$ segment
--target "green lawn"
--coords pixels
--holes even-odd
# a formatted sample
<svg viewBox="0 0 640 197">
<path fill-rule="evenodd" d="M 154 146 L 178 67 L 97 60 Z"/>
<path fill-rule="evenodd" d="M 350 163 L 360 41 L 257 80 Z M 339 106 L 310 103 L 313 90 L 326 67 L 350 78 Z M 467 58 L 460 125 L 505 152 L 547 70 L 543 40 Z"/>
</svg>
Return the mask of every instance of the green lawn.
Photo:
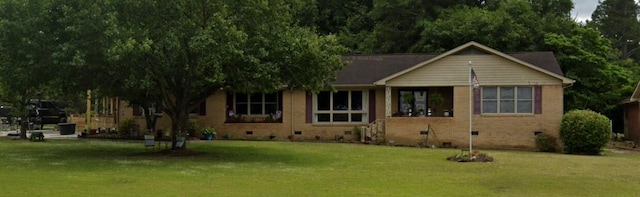
<svg viewBox="0 0 640 197">
<path fill-rule="evenodd" d="M 95 140 L 48 140 L 44 142 L 32 142 L 2 138 L 0 142 L 0 196 L 216 196 L 637 196 L 640 189 L 640 153 L 606 153 L 606 156 L 586 156 L 514 151 L 484 151 L 497 160 L 492 163 L 460 163 L 445 161 L 446 157 L 460 152 L 456 149 L 429 149 L 334 143 L 311 143 L 232 141 L 203 141 L 188 144 L 190 149 L 202 153 L 194 156 L 166 156 L 155 154 L 151 148 L 145 149 L 142 142 Z"/>
</svg>

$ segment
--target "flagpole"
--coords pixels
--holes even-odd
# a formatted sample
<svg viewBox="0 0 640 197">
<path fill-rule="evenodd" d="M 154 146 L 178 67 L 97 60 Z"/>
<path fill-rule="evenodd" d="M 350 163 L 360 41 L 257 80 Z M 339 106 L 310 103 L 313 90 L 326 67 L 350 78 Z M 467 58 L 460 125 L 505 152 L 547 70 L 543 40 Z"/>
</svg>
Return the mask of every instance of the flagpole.
<svg viewBox="0 0 640 197">
<path fill-rule="evenodd" d="M 473 101 L 474 97 L 473 93 L 472 70 L 472 61 L 470 61 L 468 62 L 469 70 L 468 69 L 469 77 L 468 76 L 469 84 L 469 97 L 470 95 L 469 104 L 469 155 L 473 154 L 472 153 L 472 125 L 473 105 Z"/>
</svg>

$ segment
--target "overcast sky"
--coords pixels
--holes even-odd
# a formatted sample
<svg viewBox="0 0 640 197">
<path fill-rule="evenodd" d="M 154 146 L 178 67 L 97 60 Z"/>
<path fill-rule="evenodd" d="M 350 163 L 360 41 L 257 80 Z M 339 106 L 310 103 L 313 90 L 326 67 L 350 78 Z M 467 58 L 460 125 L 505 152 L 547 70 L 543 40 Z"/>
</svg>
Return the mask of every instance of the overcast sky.
<svg viewBox="0 0 640 197">
<path fill-rule="evenodd" d="M 591 15 L 595 9 L 598 5 L 598 0 L 571 0 L 574 4 L 574 8 L 571 13 L 572 18 L 574 18 L 578 21 L 582 22 L 586 20 L 590 20 L 591 19 Z M 635 1 L 638 2 L 638 0 Z"/>
<path fill-rule="evenodd" d="M 582 21 L 589 20 L 591 19 L 591 15 L 597 6 L 598 4 L 598 0 L 572 0 L 574 4 L 574 8 L 571 13 L 572 18 L 574 18 L 578 21 Z"/>
</svg>

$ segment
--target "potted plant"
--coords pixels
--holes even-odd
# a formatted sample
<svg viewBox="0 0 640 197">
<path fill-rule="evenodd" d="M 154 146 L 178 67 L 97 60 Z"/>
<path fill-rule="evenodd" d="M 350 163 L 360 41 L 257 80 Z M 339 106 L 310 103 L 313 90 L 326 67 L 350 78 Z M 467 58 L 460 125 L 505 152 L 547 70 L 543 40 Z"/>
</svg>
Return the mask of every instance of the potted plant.
<svg viewBox="0 0 640 197">
<path fill-rule="evenodd" d="M 402 96 L 402 100 L 404 104 L 406 104 L 405 114 L 407 114 L 410 116 L 413 109 L 413 105 L 415 101 L 415 97 L 413 93 L 404 93 Z"/>
<path fill-rule="evenodd" d="M 134 119 L 126 119 L 122 121 L 121 121 L 118 126 L 118 129 L 117 129 L 120 135 L 120 136 L 125 137 L 129 136 L 129 137 L 133 138 L 138 136 L 138 132 L 140 131 L 140 127 L 139 126 Z"/>
<path fill-rule="evenodd" d="M 214 128 L 212 127 L 207 127 L 203 129 L 202 133 L 204 136 L 206 140 L 210 140 L 214 139 L 215 135 L 217 134 Z"/>
<path fill-rule="evenodd" d="M 439 93 L 434 93 L 430 95 L 429 96 L 429 102 L 434 105 L 434 110 L 438 108 L 443 105 L 445 101 L 444 102 L 444 97 Z M 434 111 L 433 113 L 435 113 Z"/>
</svg>

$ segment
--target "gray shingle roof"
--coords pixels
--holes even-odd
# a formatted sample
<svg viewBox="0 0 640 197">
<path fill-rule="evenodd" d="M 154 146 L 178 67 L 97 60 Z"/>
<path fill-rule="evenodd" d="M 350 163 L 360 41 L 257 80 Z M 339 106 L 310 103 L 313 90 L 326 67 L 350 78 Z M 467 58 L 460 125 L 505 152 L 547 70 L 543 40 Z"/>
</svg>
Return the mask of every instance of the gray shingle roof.
<svg viewBox="0 0 640 197">
<path fill-rule="evenodd" d="M 332 84 L 337 85 L 372 85 L 377 81 L 393 74 L 411 67 L 417 64 L 438 56 L 438 54 L 387 54 L 383 55 L 346 55 L 341 58 L 349 64 L 343 69 L 337 72 L 337 80 Z M 559 75 L 563 77 L 563 73 L 552 52 L 524 52 L 520 53 L 506 53 L 509 55 L 520 60 Z"/>
</svg>

